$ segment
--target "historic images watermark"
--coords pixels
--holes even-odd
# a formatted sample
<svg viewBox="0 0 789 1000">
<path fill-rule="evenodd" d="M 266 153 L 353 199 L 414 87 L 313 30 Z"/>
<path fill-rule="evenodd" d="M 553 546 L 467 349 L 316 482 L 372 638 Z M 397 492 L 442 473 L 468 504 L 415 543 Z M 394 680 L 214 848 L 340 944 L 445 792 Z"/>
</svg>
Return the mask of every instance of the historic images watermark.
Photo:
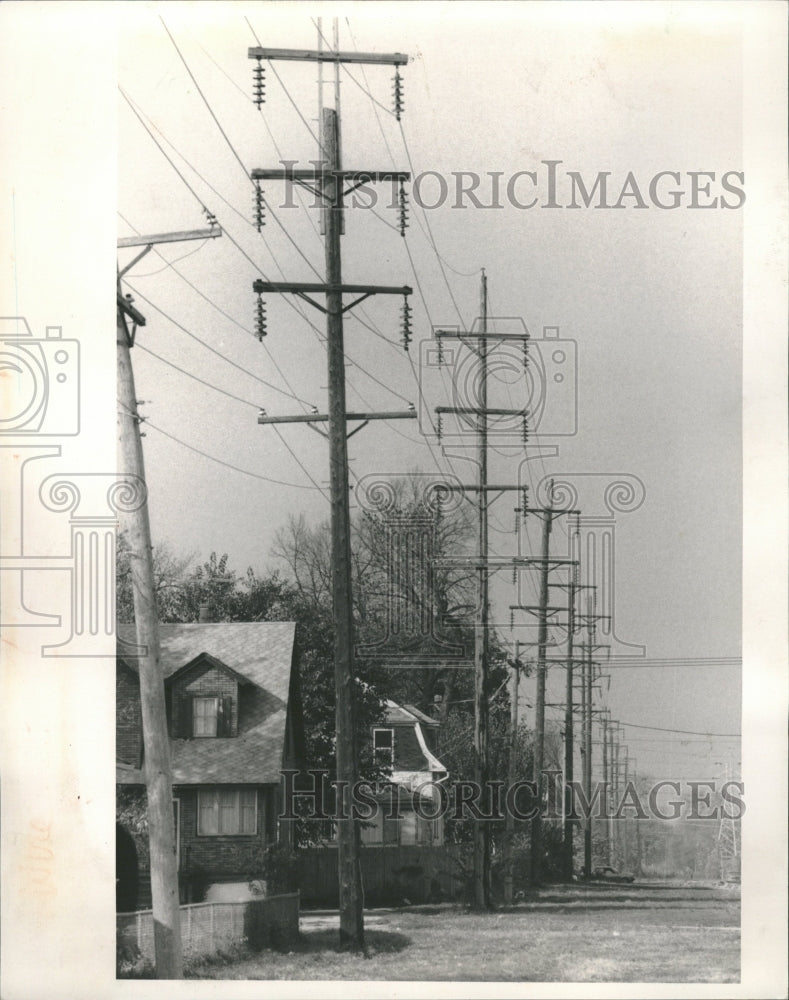
<svg viewBox="0 0 789 1000">
<path fill-rule="evenodd" d="M 350 790 L 350 800 L 340 793 L 348 786 L 346 782 L 328 780 L 329 771 L 316 769 L 305 772 L 311 780 L 311 788 L 297 787 L 297 780 L 304 772 L 289 770 L 281 771 L 283 804 L 279 818 L 321 821 L 357 820 L 370 823 L 380 814 L 387 820 L 399 820 L 405 807 L 427 822 L 446 817 L 455 821 L 501 821 L 510 816 L 519 821 L 527 821 L 539 816 L 545 819 L 573 818 L 582 821 L 598 819 L 627 820 L 740 820 L 745 813 L 744 782 L 737 780 L 688 780 L 662 779 L 644 787 L 629 781 L 614 794 L 610 782 L 595 782 L 588 796 L 580 782 L 573 781 L 565 785 L 560 770 L 542 771 L 544 796 L 539 802 L 536 780 L 521 780 L 508 784 L 501 780 L 489 781 L 484 786 L 469 780 L 456 781 L 447 787 L 445 781 L 425 780 L 407 790 L 395 781 L 356 781 Z M 329 803 L 344 805 L 350 803 L 350 813 L 339 811 Z"/>
<path fill-rule="evenodd" d="M 663 169 L 648 174 L 605 170 L 571 169 L 560 159 L 544 159 L 526 169 L 511 172 L 462 170 L 443 173 L 433 170 L 422 171 L 411 178 L 410 189 L 413 202 L 425 210 L 448 208 L 457 210 L 476 209 L 501 210 L 507 208 L 518 210 L 547 209 L 643 210 L 710 209 L 739 210 L 746 202 L 745 173 L 739 170 L 693 169 L 689 170 Z M 372 209 L 379 207 L 399 208 L 398 193 L 394 189 L 388 197 L 374 185 L 361 180 L 349 197 L 351 208 Z M 299 168 L 299 160 L 280 160 L 281 167 L 291 176 L 279 209 L 295 208 L 293 171 Z M 318 174 L 329 166 L 324 160 L 308 160 Z M 322 207 L 316 194 L 314 207 Z"/>
</svg>

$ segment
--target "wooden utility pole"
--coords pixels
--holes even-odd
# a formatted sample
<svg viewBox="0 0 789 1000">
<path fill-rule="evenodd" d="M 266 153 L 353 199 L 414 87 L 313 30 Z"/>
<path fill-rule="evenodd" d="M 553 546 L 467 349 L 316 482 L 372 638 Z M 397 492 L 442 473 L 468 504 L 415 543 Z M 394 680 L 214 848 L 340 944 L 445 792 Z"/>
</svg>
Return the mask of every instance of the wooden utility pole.
<svg viewBox="0 0 789 1000">
<path fill-rule="evenodd" d="M 614 756 L 614 736 L 616 723 L 611 719 L 607 728 L 609 771 L 611 778 L 612 791 L 613 789 L 613 780 L 612 776 Z M 613 819 L 608 819 L 608 863 L 613 866 L 615 862 L 614 837 L 614 832 Z"/>
<path fill-rule="evenodd" d="M 584 730 L 585 750 L 585 779 L 586 787 L 585 792 L 587 800 L 591 806 L 592 796 L 592 697 L 593 671 L 594 625 L 590 622 L 589 629 L 589 639 L 586 650 L 587 654 L 585 668 L 584 681 L 586 718 Z M 584 830 L 584 871 L 587 877 L 591 877 L 592 867 L 592 811 L 590 807 L 588 818 Z"/>
<path fill-rule="evenodd" d="M 608 791 L 610 780 L 610 772 L 608 760 L 609 757 L 607 744 L 608 740 L 608 720 L 605 714 L 602 714 L 600 719 L 602 735 L 602 767 L 603 789 L 602 795 L 605 806 L 604 811 L 606 826 L 606 836 L 608 848 L 607 852 L 608 858 L 608 864 L 612 866 L 611 818 L 609 814 Z"/>
<path fill-rule="evenodd" d="M 480 335 L 477 341 L 477 350 L 479 362 L 479 410 L 477 420 L 477 436 L 478 490 L 477 494 L 479 566 L 477 572 L 477 619 L 475 625 L 474 671 L 474 722 L 475 780 L 480 788 L 487 790 L 489 774 L 488 747 L 488 683 L 489 661 L 488 612 L 488 499 L 485 489 L 487 482 L 487 314 L 487 279 L 483 268 L 480 291 Z M 474 871 L 474 901 L 478 910 L 490 906 L 490 823 L 476 822 L 473 829 Z"/>
<path fill-rule="evenodd" d="M 531 867 L 531 880 L 534 885 L 539 884 L 541 876 L 542 828 L 543 777 L 544 761 L 545 694 L 546 680 L 546 656 L 548 613 L 550 537 L 553 518 L 553 480 L 549 484 L 548 506 L 542 516 L 542 545 L 541 554 L 542 564 L 540 578 L 538 631 L 538 655 L 536 685 L 535 716 L 535 744 L 533 758 L 533 779 L 536 784 L 537 811 L 532 822 Z"/>
<path fill-rule="evenodd" d="M 351 791 L 358 774 L 355 737 L 352 585 L 345 390 L 345 371 L 342 312 L 340 230 L 342 185 L 332 171 L 340 171 L 337 112 L 331 108 L 323 108 L 322 147 L 329 167 L 323 178 L 322 194 L 326 209 L 326 238 L 325 242 L 328 377 L 328 395 L 332 561 L 332 585 L 335 633 L 336 749 L 337 781 L 341 782 L 338 806 L 339 819 L 337 828 L 340 911 L 340 947 L 360 947 L 364 946 L 363 906 L 360 861 L 360 840 L 358 824 L 352 817 Z"/>
<path fill-rule="evenodd" d="M 511 699 L 511 712 L 509 737 L 507 787 L 512 789 L 517 779 L 517 761 L 519 710 L 518 700 L 519 696 L 519 679 L 521 667 L 520 658 L 520 642 L 516 641 L 515 657 L 513 667 L 513 685 Z M 513 865 L 514 861 L 514 849 L 515 822 L 513 811 L 508 809 L 505 816 L 504 865 L 504 901 L 506 905 L 511 905 L 513 901 L 514 877 Z"/>
<path fill-rule="evenodd" d="M 487 340 L 491 338 L 498 342 L 514 341 L 527 346 L 529 335 L 490 332 L 488 327 L 487 279 L 483 268 L 480 289 L 480 321 L 476 330 L 461 332 L 457 330 L 435 330 L 434 335 L 439 344 L 445 339 L 465 342 L 475 339 L 478 365 L 475 375 L 476 393 L 467 406 L 435 406 L 439 429 L 442 414 L 450 414 L 476 417 L 476 442 L 477 478 L 476 483 L 454 487 L 475 495 L 478 520 L 478 554 L 472 561 L 462 556 L 459 561 L 465 565 L 472 563 L 477 573 L 477 611 L 475 620 L 474 677 L 474 737 L 475 781 L 484 789 L 488 788 L 489 766 L 488 731 L 489 621 L 489 573 L 497 568 L 524 566 L 533 560 L 490 557 L 488 541 L 488 509 L 494 499 L 506 492 L 523 490 L 521 486 L 510 484 L 489 484 L 488 479 L 488 416 L 520 416 L 526 422 L 529 413 L 526 409 L 494 408 L 487 406 L 488 350 Z M 476 819 L 473 834 L 473 880 L 475 908 L 482 910 L 492 907 L 491 888 L 491 836 L 490 823 Z M 523 510 L 527 508 L 527 498 L 524 490 Z M 445 560 L 444 565 L 450 565 L 457 560 Z"/>
<path fill-rule="evenodd" d="M 120 515 L 121 524 L 127 533 L 131 556 L 131 570 L 138 662 L 146 787 L 156 976 L 160 979 L 181 979 L 183 975 L 179 893 L 172 797 L 172 779 L 163 676 L 160 659 L 159 627 L 147 495 Z M 217 225 L 208 230 L 122 238 L 118 243 L 118 248 L 140 246 L 146 248 L 118 274 L 116 338 L 117 350 L 117 420 L 120 468 L 145 488 L 145 474 L 134 378 L 130 352 L 137 326 L 145 326 L 145 319 L 122 294 L 120 278 L 156 244 L 218 237 L 223 233 Z"/>
<path fill-rule="evenodd" d="M 364 183 L 386 180 L 402 183 L 411 176 L 406 172 L 386 171 L 344 171 L 341 166 L 339 109 L 322 107 L 318 169 L 255 169 L 250 176 L 257 185 L 264 179 L 285 180 L 300 184 L 318 196 L 325 225 L 325 283 L 253 281 L 253 290 L 259 295 L 266 291 L 294 294 L 326 314 L 328 378 L 328 435 L 330 451 L 330 481 L 333 615 L 335 627 L 334 653 L 336 709 L 337 835 L 341 949 L 364 949 L 363 895 L 360 859 L 361 845 L 359 823 L 353 816 L 352 789 L 359 776 L 354 718 L 354 659 L 350 521 L 348 482 L 347 429 L 343 313 L 373 294 L 395 294 L 405 296 L 403 334 L 406 349 L 410 338 L 410 287 L 342 284 L 341 251 L 344 195 Z M 339 95 L 339 62 L 398 65 L 408 62 L 402 54 L 382 55 L 329 51 L 286 50 L 255 47 L 248 50 L 249 58 L 258 61 L 276 59 L 335 63 L 335 100 Z M 358 297 L 347 306 L 343 302 L 343 293 L 355 293 Z M 261 414 L 260 422 L 296 422 L 301 417 L 272 421 Z M 325 307 L 311 298 L 312 293 L 325 294 Z M 311 426 L 320 421 L 320 415 L 312 415 Z M 401 209 L 401 233 L 405 226 L 404 213 Z M 374 419 L 375 415 L 365 414 L 363 420 Z"/>
<path fill-rule="evenodd" d="M 156 977 L 160 979 L 179 979 L 183 977 L 179 895 L 173 818 L 171 765 L 160 649 L 147 498 L 138 508 L 121 515 L 121 524 L 126 530 L 130 549 L 136 640 L 141 649 L 138 661 L 146 786 Z M 124 305 L 119 289 L 117 317 L 117 386 L 120 465 L 124 472 L 145 482 L 137 403 L 126 322 L 128 316 L 134 319 L 130 304 Z"/>
<path fill-rule="evenodd" d="M 574 868 L 574 826 L 573 807 L 574 799 L 572 788 L 574 765 L 574 638 L 575 626 L 575 602 L 577 587 L 577 567 L 572 567 L 570 584 L 568 590 L 568 615 L 566 677 L 564 768 L 565 802 L 563 840 L 565 876 L 568 880 L 572 879 Z"/>
</svg>

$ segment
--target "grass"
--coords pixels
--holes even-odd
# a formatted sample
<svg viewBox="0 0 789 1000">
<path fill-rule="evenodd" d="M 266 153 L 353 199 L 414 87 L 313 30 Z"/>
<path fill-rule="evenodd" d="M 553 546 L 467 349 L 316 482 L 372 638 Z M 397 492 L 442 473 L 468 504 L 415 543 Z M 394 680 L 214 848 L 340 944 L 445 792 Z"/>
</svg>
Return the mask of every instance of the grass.
<svg viewBox="0 0 789 1000">
<path fill-rule="evenodd" d="M 551 888 L 514 907 L 482 915 L 447 905 L 365 913 L 368 956 L 337 951 L 337 918 L 303 916 L 301 938 L 285 951 L 267 951 L 223 965 L 202 965 L 191 970 L 191 978 L 320 980 L 325 979 L 441 981 L 625 982 L 737 982 L 739 978 L 739 894 L 711 889 L 600 885 Z"/>
</svg>

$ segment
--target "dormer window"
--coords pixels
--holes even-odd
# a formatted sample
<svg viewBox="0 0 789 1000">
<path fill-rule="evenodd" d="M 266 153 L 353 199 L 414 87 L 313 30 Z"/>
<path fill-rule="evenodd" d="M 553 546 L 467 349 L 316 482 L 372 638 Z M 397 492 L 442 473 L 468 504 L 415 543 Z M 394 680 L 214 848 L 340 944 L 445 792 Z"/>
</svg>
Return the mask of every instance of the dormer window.
<svg viewBox="0 0 789 1000">
<path fill-rule="evenodd" d="M 232 735 L 233 698 L 227 696 L 207 695 L 181 697 L 178 701 L 180 721 L 177 728 L 184 739 L 227 737 Z"/>
<path fill-rule="evenodd" d="M 193 737 L 216 737 L 219 711 L 219 697 L 195 697 L 193 701 Z"/>
<path fill-rule="evenodd" d="M 394 733 L 393 729 L 375 728 L 373 731 L 373 745 L 375 762 L 382 765 L 390 767 L 393 765 L 393 753 Z"/>
</svg>

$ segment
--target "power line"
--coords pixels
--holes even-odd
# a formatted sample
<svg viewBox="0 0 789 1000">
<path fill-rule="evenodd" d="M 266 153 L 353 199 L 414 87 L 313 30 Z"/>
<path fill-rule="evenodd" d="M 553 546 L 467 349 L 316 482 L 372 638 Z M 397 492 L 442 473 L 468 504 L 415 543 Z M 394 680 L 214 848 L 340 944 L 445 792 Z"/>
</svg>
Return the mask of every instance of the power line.
<svg viewBox="0 0 789 1000">
<path fill-rule="evenodd" d="M 729 739 L 740 739 L 742 735 L 740 732 L 736 734 L 732 733 L 727 734 L 710 732 L 694 731 L 666 728 L 629 723 L 621 720 L 617 720 L 620 725 L 643 730 L 655 731 L 707 737 L 717 737 Z"/>
<path fill-rule="evenodd" d="M 145 423 L 147 427 L 151 427 L 159 433 L 172 440 L 191 451 L 209 460 L 232 470 L 260 480 L 278 485 L 307 490 L 320 489 L 320 487 L 288 482 L 261 475 L 234 465 L 207 453 L 187 443 L 159 427 L 146 418 Z"/>
<path fill-rule="evenodd" d="M 276 77 L 285 94 L 313 139 L 314 139 L 320 149 L 320 140 L 312 128 L 307 121 L 279 75 L 272 61 L 268 60 L 269 67 Z M 257 43 L 258 47 L 262 47 L 259 39 L 248 17 L 244 17 Z"/>
<path fill-rule="evenodd" d="M 139 344 L 145 352 L 153 356 L 163 363 L 173 368 L 182 374 L 215 391 L 243 404 L 258 410 L 261 409 L 258 405 L 235 395 L 205 380 L 155 353 L 143 345 Z M 273 427 L 284 446 L 316 489 L 325 494 L 324 490 L 314 479 L 290 445 L 283 437 L 278 427 Z"/>
<path fill-rule="evenodd" d="M 179 152 L 175 146 L 157 129 L 168 144 L 189 166 L 194 172 L 219 197 L 238 215 L 251 226 L 253 224 L 241 213 L 208 182 L 183 154 Z M 379 379 L 358 362 L 353 359 L 350 355 L 346 353 L 346 360 L 366 375 L 373 381 L 396 397 L 405 402 L 410 402 L 407 398 Z M 187 186 L 197 199 L 198 196 L 191 187 L 157 140 L 140 116 L 128 97 L 124 93 L 124 96 L 145 128 L 152 140 Z M 262 267 L 254 261 L 233 236 L 226 226 L 224 228 L 225 234 L 229 240 L 253 267 L 257 273 L 259 273 L 268 281 L 268 277 Z M 287 303 L 307 324 L 322 343 L 324 338 L 317 326 L 311 321 L 300 306 L 288 298 Z M 284 272 L 277 262 L 275 255 L 264 239 L 264 242 L 276 266 L 280 273 L 284 279 Z M 208 301 L 211 301 L 198 289 L 174 268 L 175 271 L 202 296 Z M 272 361 L 282 377 L 283 381 L 287 381 L 265 345 L 263 345 Z M 370 328 L 374 333 L 387 343 L 392 344 L 380 331 Z M 229 318 L 243 329 L 247 329 L 231 317 Z M 352 386 L 362 400 L 365 398 Z M 296 399 L 300 398 L 294 394 L 292 398 Z M 225 315 L 224 311 L 218 310 Z M 293 242 L 292 238 L 288 238 Z M 364 325 L 363 321 L 359 320 Z"/>
<path fill-rule="evenodd" d="M 248 171 L 212 108 L 198 82 L 185 59 L 179 47 L 161 15 L 160 20 L 178 55 L 182 63 L 216 125 L 226 142 L 229 148 L 236 159 L 245 175 L 249 176 Z"/>
<path fill-rule="evenodd" d="M 117 86 L 121 94 L 138 120 L 167 161 L 198 203 L 203 211 L 207 211 L 205 204 L 194 189 L 189 183 L 177 166 L 167 153 L 161 146 L 129 97 L 120 85 Z"/>
<path fill-rule="evenodd" d="M 222 315 L 251 336 L 254 336 L 254 332 L 242 324 L 224 310 L 185 276 L 182 272 L 173 266 L 175 261 L 170 266 L 179 277 L 205 301 Z M 292 386 L 282 370 L 265 342 L 261 341 L 261 345 L 280 376 L 296 401 L 300 402 L 305 413 L 312 405 L 299 400 Z M 136 232 L 135 227 L 118 211 L 119 216 Z M 162 254 L 157 250 L 157 254 L 164 259 Z"/>
<path fill-rule="evenodd" d="M 246 368 L 230 359 L 201 339 L 167 313 L 128 282 L 128 285 L 136 295 L 156 310 L 167 320 L 202 346 L 225 362 L 266 387 L 298 402 L 306 402 L 299 397 L 255 375 Z"/>
<path fill-rule="evenodd" d="M 165 358 L 138 342 L 136 346 L 140 347 L 143 351 L 182 374 L 215 391 L 242 404 L 258 410 L 260 409 L 260 405 L 253 402 L 242 398 L 212 383 L 205 380 Z"/>
<path fill-rule="evenodd" d="M 247 168 L 221 124 L 210 103 L 201 88 L 163 19 L 160 14 L 160 19 L 180 58 L 195 86 L 202 100 L 234 157 L 240 166 L 246 178 L 254 188 L 254 183 L 251 179 Z M 264 198 L 264 202 L 273 219 L 279 226 L 287 238 L 314 274 L 320 278 L 320 273 L 315 267 L 281 221 L 269 202 Z"/>
</svg>

